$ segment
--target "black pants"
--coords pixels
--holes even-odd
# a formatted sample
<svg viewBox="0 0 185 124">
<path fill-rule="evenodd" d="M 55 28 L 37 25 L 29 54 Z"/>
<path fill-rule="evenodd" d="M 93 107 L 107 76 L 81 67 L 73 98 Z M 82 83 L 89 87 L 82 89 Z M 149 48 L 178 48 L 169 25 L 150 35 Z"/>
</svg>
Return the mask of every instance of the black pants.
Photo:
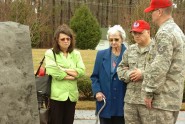
<svg viewBox="0 0 185 124">
<path fill-rule="evenodd" d="M 60 101 L 50 100 L 50 113 L 49 111 L 50 117 L 49 121 L 50 123 L 48 124 L 73 124 L 75 111 L 76 102 L 71 102 L 69 99 L 69 97 L 67 101 Z"/>
<path fill-rule="evenodd" d="M 125 124 L 124 117 L 117 116 L 113 116 L 110 118 L 100 118 L 100 124 Z"/>
</svg>

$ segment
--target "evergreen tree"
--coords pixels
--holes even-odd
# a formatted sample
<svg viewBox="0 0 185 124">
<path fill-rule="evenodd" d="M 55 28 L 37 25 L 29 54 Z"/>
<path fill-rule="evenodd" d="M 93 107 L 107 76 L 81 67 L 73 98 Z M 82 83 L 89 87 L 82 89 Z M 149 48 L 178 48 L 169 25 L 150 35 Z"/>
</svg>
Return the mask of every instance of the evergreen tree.
<svg viewBox="0 0 185 124">
<path fill-rule="evenodd" d="M 72 28 L 76 35 L 76 44 L 77 48 L 82 49 L 94 49 L 97 45 L 98 44 L 100 39 L 101 39 L 101 34 L 100 27 L 97 20 L 92 14 L 87 6 L 83 5 L 81 7 L 76 10 L 74 15 L 70 21 L 70 27 Z"/>
</svg>

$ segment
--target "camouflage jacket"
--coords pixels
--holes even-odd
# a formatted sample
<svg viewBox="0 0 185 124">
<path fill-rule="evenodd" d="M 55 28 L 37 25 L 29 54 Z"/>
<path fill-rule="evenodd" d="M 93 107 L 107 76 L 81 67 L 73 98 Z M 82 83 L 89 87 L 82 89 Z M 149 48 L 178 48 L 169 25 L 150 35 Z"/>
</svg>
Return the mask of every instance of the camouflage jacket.
<svg viewBox="0 0 185 124">
<path fill-rule="evenodd" d="M 153 98 L 152 105 L 155 108 L 172 111 L 178 111 L 180 108 L 182 101 L 183 94 L 184 80 L 185 72 L 184 74 L 185 62 L 185 37 L 183 33 L 176 23 L 175 24 L 172 18 L 171 18 L 161 25 L 156 34 L 155 39 L 156 44 L 154 48 L 149 54 L 147 58 L 147 63 L 145 71 L 144 78 L 142 85 L 142 89 L 145 93 L 145 97 L 148 98 Z"/>
<path fill-rule="evenodd" d="M 130 46 L 128 48 L 124 54 L 122 60 L 119 64 L 117 69 L 117 73 L 120 80 L 122 80 L 126 83 L 128 83 L 127 86 L 126 94 L 124 100 L 126 103 L 139 104 L 144 104 L 144 100 L 143 93 L 141 93 L 141 88 L 143 79 L 136 82 L 131 81 L 129 77 L 130 73 L 136 68 L 140 69 L 143 75 L 146 64 L 146 58 L 152 46 L 154 46 L 154 42 L 150 42 L 150 43 L 142 52 L 140 49 L 137 43 Z M 124 69 L 124 67 L 129 67 L 128 69 Z"/>
</svg>

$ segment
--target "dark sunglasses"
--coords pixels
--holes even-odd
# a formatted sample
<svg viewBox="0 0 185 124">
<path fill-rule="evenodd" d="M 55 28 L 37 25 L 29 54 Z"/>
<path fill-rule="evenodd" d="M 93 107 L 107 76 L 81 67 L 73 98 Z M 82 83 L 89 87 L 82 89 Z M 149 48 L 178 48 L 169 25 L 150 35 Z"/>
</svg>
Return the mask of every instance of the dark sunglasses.
<svg viewBox="0 0 185 124">
<path fill-rule="evenodd" d="M 111 42 L 115 41 L 117 42 L 121 39 L 118 38 L 110 38 L 109 41 Z"/>
<path fill-rule="evenodd" d="M 71 41 L 71 38 L 61 38 L 60 41 L 66 41 L 64 40 Z"/>
</svg>

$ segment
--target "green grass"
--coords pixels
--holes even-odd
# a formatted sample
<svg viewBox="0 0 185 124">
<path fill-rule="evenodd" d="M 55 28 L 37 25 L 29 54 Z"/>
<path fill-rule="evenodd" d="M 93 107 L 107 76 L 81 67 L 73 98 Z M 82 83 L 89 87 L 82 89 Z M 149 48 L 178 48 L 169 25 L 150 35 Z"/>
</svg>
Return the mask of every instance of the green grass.
<svg viewBox="0 0 185 124">
<path fill-rule="evenodd" d="M 78 101 L 76 105 L 76 109 L 81 110 L 95 110 L 95 101 Z"/>
</svg>

